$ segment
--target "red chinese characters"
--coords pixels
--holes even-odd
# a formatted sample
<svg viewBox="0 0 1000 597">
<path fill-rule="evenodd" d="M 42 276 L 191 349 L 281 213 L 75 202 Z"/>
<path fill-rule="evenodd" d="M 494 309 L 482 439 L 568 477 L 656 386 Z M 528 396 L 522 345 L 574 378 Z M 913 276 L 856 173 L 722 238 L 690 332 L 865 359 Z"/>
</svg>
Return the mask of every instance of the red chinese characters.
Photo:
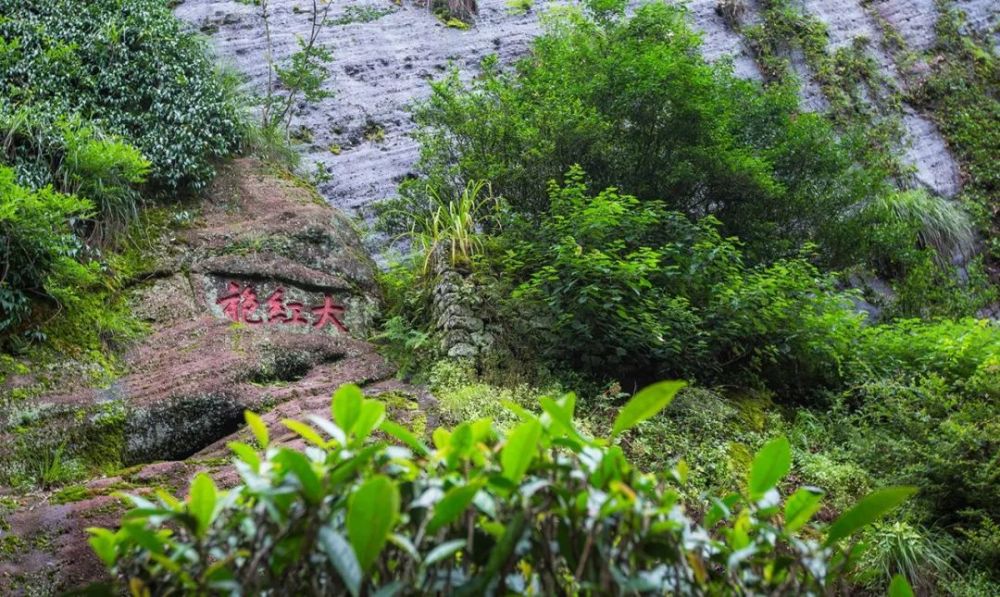
<svg viewBox="0 0 1000 597">
<path fill-rule="evenodd" d="M 343 332 L 347 332 L 347 328 L 343 324 L 336 315 L 342 315 L 346 309 L 342 306 L 334 304 L 330 296 L 326 295 L 324 298 L 324 305 L 319 307 L 314 307 L 312 311 L 315 317 L 313 322 L 314 327 L 321 328 L 327 325 L 333 325 Z"/>
<path fill-rule="evenodd" d="M 267 313 L 257 313 L 261 306 L 254 287 L 250 285 L 242 286 L 236 282 L 228 282 L 226 293 L 217 299 L 216 304 L 220 306 L 224 315 L 233 321 L 251 325 L 272 324 L 311 325 L 315 328 L 323 328 L 332 326 L 345 333 L 349 331 L 339 317 L 345 313 L 345 307 L 335 303 L 330 295 L 325 295 L 323 305 L 307 308 L 303 303 L 291 301 L 286 303 L 284 287 L 278 287 L 265 299 L 262 311 Z M 303 314 L 308 312 L 313 314 L 311 323 Z"/>
</svg>

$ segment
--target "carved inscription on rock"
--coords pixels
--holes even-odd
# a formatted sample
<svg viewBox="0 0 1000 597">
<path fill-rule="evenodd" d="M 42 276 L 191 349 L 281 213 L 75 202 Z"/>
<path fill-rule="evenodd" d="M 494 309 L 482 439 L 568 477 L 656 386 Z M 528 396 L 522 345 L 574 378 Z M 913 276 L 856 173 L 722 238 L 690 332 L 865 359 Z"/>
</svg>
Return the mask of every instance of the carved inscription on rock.
<svg viewBox="0 0 1000 597">
<path fill-rule="evenodd" d="M 333 329 L 346 334 L 349 330 L 344 323 L 345 306 L 339 303 L 330 294 L 315 295 L 280 285 L 257 284 L 249 282 L 227 281 L 216 297 L 215 304 L 223 316 L 235 322 L 252 326 L 277 325 L 326 330 Z"/>
</svg>

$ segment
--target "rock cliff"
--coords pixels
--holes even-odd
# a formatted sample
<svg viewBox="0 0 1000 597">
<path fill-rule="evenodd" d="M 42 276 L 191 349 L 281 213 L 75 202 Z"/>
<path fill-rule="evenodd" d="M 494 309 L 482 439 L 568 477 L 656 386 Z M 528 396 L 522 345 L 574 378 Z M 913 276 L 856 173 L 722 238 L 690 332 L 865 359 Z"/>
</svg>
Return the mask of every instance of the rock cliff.
<svg viewBox="0 0 1000 597">
<path fill-rule="evenodd" d="M 527 53 L 530 41 L 540 30 L 539 15 L 556 3 L 537 2 L 527 14 L 514 14 L 504 0 L 481 0 L 475 24 L 467 30 L 448 28 L 424 7 L 406 2 L 399 6 L 380 0 L 333 0 L 330 23 L 319 40 L 334 52 L 328 88 L 334 96 L 315 105 L 305 106 L 292 125 L 298 130 L 307 171 L 321 171 L 320 193 L 334 206 L 355 212 L 394 194 L 398 183 L 410 173 L 419 153 L 416 142 L 408 135 L 414 129 L 406 106 L 429 93 L 428 83 L 454 65 L 466 77 L 474 76 L 484 55 L 495 54 L 504 65 Z M 933 46 L 938 11 L 934 0 L 803 0 L 795 6 L 826 25 L 829 52 L 860 39 L 868 40 L 866 51 L 895 85 L 906 86 L 906 78 L 885 46 L 884 36 L 898 33 L 910 50 L 921 51 Z M 266 75 L 265 48 L 260 22 L 252 8 L 232 0 L 183 0 L 176 9 L 176 15 L 209 35 L 221 59 L 246 75 L 251 89 L 262 89 Z M 922 113 L 905 104 L 900 107 L 903 161 L 913 167 L 915 181 L 942 196 L 952 196 L 960 189 L 960 171 L 931 115 Z M 693 25 L 704 33 L 704 54 L 713 61 L 730 56 L 739 75 L 759 79 L 762 75 L 746 40 L 737 30 L 718 0 L 691 0 L 687 4 Z M 309 19 L 296 0 L 272 0 L 276 53 L 279 60 L 294 50 L 296 36 L 306 33 Z M 994 0 L 957 0 L 954 7 L 967 13 L 967 27 L 1000 43 L 1000 9 Z M 792 55 L 803 85 L 803 104 L 806 109 L 826 109 L 825 99 L 806 61 Z M 760 22 L 761 0 L 735 0 L 742 23 Z"/>
</svg>

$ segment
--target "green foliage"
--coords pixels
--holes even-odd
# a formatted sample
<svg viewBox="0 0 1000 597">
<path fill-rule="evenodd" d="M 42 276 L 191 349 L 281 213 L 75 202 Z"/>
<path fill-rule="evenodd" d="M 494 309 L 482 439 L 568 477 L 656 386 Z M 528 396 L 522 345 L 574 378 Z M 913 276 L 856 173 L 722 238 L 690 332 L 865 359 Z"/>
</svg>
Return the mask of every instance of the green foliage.
<svg viewBox="0 0 1000 597">
<path fill-rule="evenodd" d="M 465 181 L 489 180 L 516 213 L 539 219 L 551 206 L 545 183 L 560 179 L 572 165 L 579 163 L 594 188 L 614 187 L 643 201 L 663 200 L 666 207 L 698 218 L 710 213 L 722 221 L 722 235 L 738 235 L 746 245 L 747 257 L 757 262 L 795 256 L 807 242 L 819 243 L 822 263 L 844 265 L 870 257 L 868 242 L 872 212 L 856 209 L 886 191 L 885 171 L 861 167 L 863 140 L 853 135 L 838 135 L 821 115 L 800 113 L 793 86 L 767 88 L 736 78 L 726 67 L 705 62 L 698 53 L 699 40 L 685 22 L 683 12 L 656 2 L 640 7 L 632 18 L 618 17 L 615 9 L 589 17 L 575 10 L 562 10 L 548 20 L 547 33 L 535 41 L 531 58 L 520 63 L 515 73 L 502 71 L 494 59 L 487 59 L 483 76 L 466 85 L 456 74 L 434 84 L 432 96 L 415 111 L 423 149 L 421 167 L 434 189 L 460 189 Z M 420 205 L 426 192 L 424 180 L 403 185 L 404 196 Z"/>
<path fill-rule="evenodd" d="M 882 584 L 884 580 L 898 574 L 909 580 L 910 584 L 925 593 L 931 593 L 941 580 L 955 575 L 952 567 L 953 551 L 947 537 L 932 537 L 924 530 L 904 522 L 874 524 L 861 535 L 866 548 L 858 566 L 858 579 L 862 584 L 874 583 L 873 590 Z"/>
<path fill-rule="evenodd" d="M 203 187 L 214 173 L 213 162 L 235 150 L 244 132 L 233 79 L 216 73 L 200 40 L 183 30 L 164 3 L 154 0 L 99 0 L 82 4 L 65 0 L 50 2 L 0 0 L 0 157 L 2 216 L 6 242 L 0 252 L 0 331 L 5 348 L 23 349 L 29 343 L 46 339 L 70 358 L 88 352 L 91 359 L 104 359 L 97 350 L 137 334 L 139 326 L 121 311 L 122 289 L 138 263 L 131 235 L 146 224 L 137 217 L 146 200 L 154 195 L 169 196 Z"/>
<path fill-rule="evenodd" d="M 102 561 L 134 591 L 167 594 L 178 592 L 293 592 L 297 594 L 371 594 L 375 591 L 480 594 L 486 592 L 687 594 L 772 591 L 823 592 L 835 586 L 850 562 L 851 552 L 838 541 L 862 529 L 861 520 L 875 520 L 911 490 L 903 488 L 874 493 L 833 526 L 825 548 L 795 531 L 823 532 L 810 518 L 815 511 L 816 490 L 794 493 L 784 507 L 793 527 L 783 524 L 779 482 L 789 467 L 787 440 L 776 440 L 755 457 L 751 481 L 761 500 L 737 493 L 710 500 L 702 527 L 685 515 L 678 490 L 632 468 L 616 444 L 587 437 L 572 423 L 575 395 L 543 400 L 544 417 L 521 412 L 522 422 L 506 435 L 486 419 L 463 422 L 452 430 L 435 430 L 433 451 L 397 425 L 382 422 L 383 403 L 362 397 L 358 387 L 343 387 L 334 396 L 332 408 L 337 424 L 317 417 L 292 427 L 310 446 L 304 453 L 274 445 L 261 452 L 233 443 L 241 484 L 221 492 L 206 475 L 197 476 L 184 502 L 160 491 L 155 501 L 130 495 L 134 507 L 117 531 L 91 528 L 91 544 Z M 653 414 L 649 406 L 676 390 L 659 386 L 622 408 L 621 431 L 639 421 L 628 413 Z M 377 426 L 409 447 L 386 444 L 370 436 Z"/>
<path fill-rule="evenodd" d="M 912 228 L 916 230 L 923 245 L 935 249 L 935 254 L 946 259 L 955 254 L 972 254 L 974 239 L 974 233 L 968 213 L 962 209 L 958 203 L 933 196 L 922 190 L 909 191 L 883 195 L 875 200 L 873 209 L 884 211 L 886 220 L 898 220 L 900 225 Z"/>
<path fill-rule="evenodd" d="M 69 117 L 74 114 L 105 134 L 127 139 L 151 163 L 151 182 L 169 191 L 203 187 L 214 173 L 211 161 L 229 154 L 237 145 L 240 137 L 239 108 L 232 87 L 217 76 L 202 44 L 194 35 L 184 32 L 165 4 L 157 0 L 98 0 L 81 4 L 70 0 L 43 1 L 3 0 L 0 4 L 0 38 L 12 41 L 0 49 L 0 90 L 14 106 Z"/>
<path fill-rule="evenodd" d="M 660 374 L 710 380 L 721 371 L 747 372 L 760 376 L 780 388 L 836 381 L 843 355 L 862 321 L 850 306 L 849 295 L 832 292 L 832 283 L 804 260 L 781 260 L 767 267 L 746 267 L 737 240 L 721 238 L 718 222 L 709 216 L 696 224 L 657 201 L 641 201 L 610 189 L 591 197 L 580 170 L 573 168 L 564 186 L 550 186 L 551 213 L 542 223 L 524 222 L 507 229 L 503 238 L 509 246 L 504 258 L 505 278 L 517 284 L 505 308 L 512 314 L 520 314 L 528 331 L 522 336 L 533 338 L 544 356 L 576 370 L 607 373 L 610 366 L 620 377 L 656 369 Z M 798 374 L 787 375 L 789 366 Z"/>
<path fill-rule="evenodd" d="M 684 382 L 661 382 L 646 387 L 638 392 L 621 411 L 615 419 L 612 430 L 612 438 L 646 420 L 658 413 L 672 402 L 678 391 L 686 385 Z M 764 453 L 761 458 L 774 463 L 779 460 L 769 453 Z M 765 480 L 760 483 L 769 487 L 776 485 L 776 480 L 772 482 Z M 758 495 L 751 491 L 751 499 L 757 499 Z"/>
<path fill-rule="evenodd" d="M 768 490 L 776 486 L 788 473 L 791 467 L 791 449 L 787 438 L 781 437 L 766 443 L 752 461 L 748 479 L 748 492 L 752 499 L 761 499 Z M 789 507 L 796 515 L 800 514 L 806 500 L 800 495 Z"/>
<path fill-rule="evenodd" d="M 92 239 L 105 240 L 123 231 L 126 225 L 136 218 L 140 200 L 138 185 L 145 182 L 151 165 L 137 149 L 116 138 L 108 136 L 76 116 L 53 116 L 34 108 L 21 108 L 9 113 L 0 106 L 0 129 L 6 134 L 2 154 L 17 170 L 19 179 L 38 188 L 49 184 L 62 193 L 84 197 L 92 202 L 96 209 L 93 219 L 78 227 Z"/>
<path fill-rule="evenodd" d="M 274 153 L 275 142 L 280 136 L 285 146 L 292 140 L 291 123 L 302 102 L 314 103 L 333 95 L 324 87 L 330 75 L 326 65 L 332 60 L 332 55 L 328 49 L 317 41 L 325 25 L 334 24 L 328 17 L 332 4 L 327 0 L 313 0 L 307 12 L 310 27 L 307 37 L 296 37 L 298 49 L 282 62 L 277 62 L 272 20 L 273 14 L 271 0 L 238 0 L 239 3 L 254 6 L 264 30 L 265 54 L 260 58 L 266 63 L 267 71 L 266 85 L 263 95 L 258 98 L 261 118 L 255 141 L 264 141 L 262 148 L 268 153 Z M 346 15 L 354 14 L 350 7 Z M 295 12 L 301 11 L 295 6 Z"/>
<path fill-rule="evenodd" d="M 333 19 L 328 19 L 328 23 L 334 25 L 345 25 L 357 23 L 368 23 L 376 21 L 384 17 L 397 11 L 398 9 L 392 6 L 384 6 L 373 4 L 365 4 L 361 5 L 349 5 L 345 7 L 341 16 Z"/>
<path fill-rule="evenodd" d="M 435 189 L 428 189 L 429 204 L 426 209 L 416 213 L 399 214 L 398 216 L 411 221 L 410 230 L 405 237 L 423 257 L 422 275 L 427 276 L 439 266 L 468 269 L 475 257 L 483 251 L 481 228 L 491 210 L 496 211 L 497 200 L 486 182 L 468 183 L 454 198 L 444 199 Z"/>
<path fill-rule="evenodd" d="M 929 77 L 923 77 L 911 94 L 911 99 L 935 116 L 951 148 L 960 160 L 966 177 L 961 198 L 975 211 L 978 226 L 986 238 L 990 258 L 994 264 L 1000 257 L 1000 181 L 1000 173 L 996 167 L 996 156 L 1000 154 L 1000 60 L 992 39 L 977 38 L 964 23 L 963 13 L 952 2 L 938 2 L 939 14 L 936 29 L 936 44 L 928 53 L 931 72 Z"/>
<path fill-rule="evenodd" d="M 74 259 L 83 251 L 82 243 L 72 234 L 70 224 L 73 218 L 86 218 L 92 207 L 88 201 L 54 192 L 49 187 L 34 192 L 17 184 L 13 169 L 0 166 L 0 236 L 3 240 L 0 250 L 0 332 L 11 331 L 29 315 L 39 297 L 58 306 L 58 298 L 74 287 L 91 285 L 96 274 L 93 270 Z"/>
<path fill-rule="evenodd" d="M 915 585 L 942 587 L 950 581 L 944 561 L 964 575 L 979 568 L 996 583 L 1000 577 L 996 563 L 996 542 L 988 539 L 1000 520 L 997 478 L 1000 472 L 1000 415 L 996 407 L 1000 385 L 1000 329 L 994 322 L 971 320 L 934 322 L 906 321 L 890 326 L 869 326 L 853 344 L 855 355 L 845 369 L 846 387 L 831 399 L 829 411 L 800 416 L 795 428 L 809 457 L 803 457 L 801 469 L 806 480 L 823 484 L 848 499 L 865 489 L 857 484 L 858 477 L 880 484 L 913 484 L 920 489 L 910 508 L 906 522 L 916 527 L 928 527 L 926 539 L 910 541 L 902 526 L 897 529 L 901 538 L 894 544 L 889 534 L 880 538 L 884 548 L 878 558 L 887 565 L 902 570 L 904 560 L 915 559 L 926 564 L 908 576 Z M 903 548 L 937 554 L 937 559 L 906 553 Z"/>
</svg>

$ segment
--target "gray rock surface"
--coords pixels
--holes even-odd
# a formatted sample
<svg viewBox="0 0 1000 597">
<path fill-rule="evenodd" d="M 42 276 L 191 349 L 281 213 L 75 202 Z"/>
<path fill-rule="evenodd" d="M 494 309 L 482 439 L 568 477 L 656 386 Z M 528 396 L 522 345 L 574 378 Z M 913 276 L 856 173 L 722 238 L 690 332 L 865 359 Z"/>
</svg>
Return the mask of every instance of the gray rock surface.
<svg viewBox="0 0 1000 597">
<path fill-rule="evenodd" d="M 414 100 L 428 96 L 429 81 L 441 77 L 452 65 L 468 75 L 474 73 L 483 57 L 495 52 L 505 64 L 524 54 L 531 39 L 540 31 L 536 14 L 511 15 L 504 0 L 482 1 L 476 26 L 465 31 L 446 27 L 423 7 L 404 4 L 394 12 L 371 22 L 327 26 L 320 39 L 334 54 L 328 88 L 335 96 L 309 108 L 295 119 L 293 127 L 306 127 L 313 140 L 301 148 L 307 172 L 314 172 L 317 164 L 332 178 L 318 186 L 323 196 L 335 206 L 351 212 L 395 194 L 397 184 L 407 175 L 418 157 L 418 145 L 408 134 L 414 129 L 406 107 Z M 176 8 L 176 15 L 199 28 L 215 32 L 210 37 L 221 59 L 247 76 L 251 89 L 263 90 L 266 79 L 265 45 L 260 22 L 252 8 L 231 0 L 187 0 Z M 272 0 L 276 53 L 279 59 L 290 54 L 296 47 L 295 37 L 308 33 L 309 15 L 295 10 L 307 4 L 293 0 Z M 344 17 L 349 6 L 371 6 L 382 9 L 395 8 L 388 0 L 364 0 L 357 2 L 334 0 L 329 19 Z M 339 154 L 330 148 L 339 145 Z"/>
<path fill-rule="evenodd" d="M 328 86 L 335 96 L 305 108 L 292 125 L 310 139 L 300 147 L 307 172 L 321 171 L 330 178 L 319 185 L 320 193 L 334 206 L 355 213 L 394 194 L 398 183 L 411 173 L 418 156 L 418 144 L 409 136 L 414 127 L 406 107 L 429 94 L 429 83 L 454 66 L 467 78 L 475 75 L 484 56 L 495 53 L 504 65 L 527 53 L 531 39 L 540 31 L 539 14 L 554 3 L 537 2 L 533 12 L 513 15 L 504 0 L 481 0 L 475 25 L 466 31 L 446 27 L 424 7 L 405 2 L 399 7 L 385 0 L 333 0 L 330 16 L 335 23 L 360 7 L 394 11 L 372 21 L 329 25 L 320 39 L 334 54 Z M 892 57 L 880 47 L 882 21 L 896 29 L 912 50 L 924 50 L 932 45 L 937 12 L 933 0 L 803 0 L 802 9 L 828 24 L 830 50 L 849 45 L 859 36 L 871 40 L 870 51 L 892 83 L 901 83 Z M 266 79 L 263 28 L 252 7 L 230 0 L 184 0 L 176 9 L 177 16 L 209 34 L 221 60 L 245 74 L 251 89 L 262 90 Z M 904 107 L 904 161 L 915 168 L 915 180 L 941 196 L 953 196 L 959 188 L 958 168 L 933 120 Z M 760 72 L 739 35 L 730 28 L 716 9 L 717 0 L 692 0 L 687 3 L 693 24 L 704 33 L 704 55 L 713 60 L 730 56 L 738 75 L 760 79 Z M 272 0 L 276 53 L 279 60 L 295 50 L 295 39 L 308 31 L 307 3 L 294 0 Z M 957 0 L 956 6 L 967 13 L 969 29 L 997 38 L 998 4 L 995 0 Z M 793 67 L 803 82 L 803 107 L 809 110 L 824 110 L 828 105 L 802 57 L 792 57 Z M 758 6 L 752 0 L 745 3 L 744 23 L 754 23 Z"/>
<path fill-rule="evenodd" d="M 453 65 L 466 77 L 474 76 L 483 57 L 495 53 L 504 65 L 527 53 L 530 42 L 540 31 L 539 14 L 551 3 L 539 2 L 530 14 L 512 14 L 505 0 L 481 0 L 475 25 L 467 30 L 449 29 L 423 7 L 405 3 L 394 12 L 371 22 L 327 26 L 320 39 L 334 54 L 328 88 L 335 96 L 309 107 L 293 121 L 293 128 L 305 127 L 313 139 L 300 148 L 306 172 L 314 172 L 317 164 L 332 178 L 318 186 L 321 193 L 333 206 L 355 213 L 373 203 L 394 195 L 399 182 L 410 172 L 418 156 L 418 145 L 408 134 L 414 129 L 407 107 L 430 92 L 429 81 L 439 78 Z M 222 62 L 245 74 L 251 89 L 262 91 L 266 81 L 265 47 L 261 24 L 252 8 L 232 0 L 185 0 L 175 10 L 177 16 L 208 34 Z M 732 54 L 737 74 L 759 79 L 757 67 L 735 33 L 726 28 L 722 18 L 715 13 L 715 0 L 696 0 L 690 4 L 693 19 L 705 33 L 705 54 L 712 60 Z M 299 10 L 307 4 L 293 0 L 272 0 L 275 49 L 279 60 L 295 50 L 295 37 L 308 33 L 308 15 Z M 388 0 L 334 1 L 330 16 L 334 22 L 352 6 L 394 7 Z M 374 135 L 365 133 L 380 129 L 383 133 Z"/>
</svg>

